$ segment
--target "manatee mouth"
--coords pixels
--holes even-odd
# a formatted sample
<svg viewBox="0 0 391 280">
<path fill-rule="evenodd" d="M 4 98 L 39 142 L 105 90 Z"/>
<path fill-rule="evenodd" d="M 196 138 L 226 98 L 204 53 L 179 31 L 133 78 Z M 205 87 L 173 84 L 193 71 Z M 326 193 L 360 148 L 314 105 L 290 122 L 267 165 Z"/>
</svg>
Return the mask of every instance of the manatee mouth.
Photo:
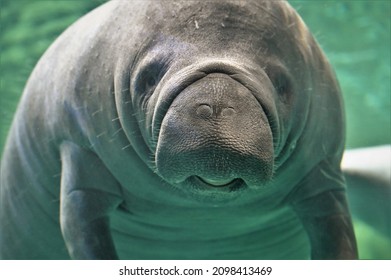
<svg viewBox="0 0 391 280">
<path fill-rule="evenodd" d="M 192 176 L 187 179 L 190 181 L 194 184 L 200 187 L 225 189 L 234 190 L 244 187 L 245 184 L 243 180 L 238 178 L 232 179 L 212 179 L 204 178 L 197 176 Z"/>
</svg>

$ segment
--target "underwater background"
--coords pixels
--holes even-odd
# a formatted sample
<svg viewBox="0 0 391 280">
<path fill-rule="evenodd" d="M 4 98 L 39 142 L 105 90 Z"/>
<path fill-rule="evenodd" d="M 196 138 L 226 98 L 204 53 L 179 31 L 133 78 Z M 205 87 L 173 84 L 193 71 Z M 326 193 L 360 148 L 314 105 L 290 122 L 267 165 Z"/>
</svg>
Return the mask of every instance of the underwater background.
<svg viewBox="0 0 391 280">
<path fill-rule="evenodd" d="M 391 77 L 390 72 L 391 62 L 390 58 L 391 38 L 391 0 L 369 0 L 365 1 L 353 0 L 338 1 L 306 0 L 297 1 L 293 0 L 290 2 L 298 11 L 325 51 L 338 76 L 345 100 L 347 124 L 347 148 L 371 146 L 391 143 Z M 63 30 L 81 16 L 106 1 L 102 0 L 0 0 L 0 156 L 1 156 L 7 133 L 24 86 L 28 77 L 40 56 Z M 391 238 L 383 236 L 356 219 L 354 223 L 359 246 L 360 259 L 391 259 Z"/>
</svg>

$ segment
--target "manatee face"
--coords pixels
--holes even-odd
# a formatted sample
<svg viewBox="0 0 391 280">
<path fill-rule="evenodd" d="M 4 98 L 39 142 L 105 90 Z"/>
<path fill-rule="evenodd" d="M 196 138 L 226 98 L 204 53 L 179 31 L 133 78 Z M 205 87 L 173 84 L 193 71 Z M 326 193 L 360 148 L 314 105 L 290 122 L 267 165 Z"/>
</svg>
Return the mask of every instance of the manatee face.
<svg viewBox="0 0 391 280">
<path fill-rule="evenodd" d="M 154 37 L 148 39 L 140 49 L 139 54 L 133 66 L 131 80 L 131 99 L 144 141 L 149 149 L 152 168 L 168 183 L 198 199 L 224 200 L 238 198 L 238 194 L 269 186 L 276 171 L 289 156 L 304 126 L 309 102 L 307 89 L 312 87 L 306 60 L 308 49 L 302 44 L 312 44 L 305 38 L 307 30 L 293 10 L 284 3 L 273 5 L 267 1 L 258 3 L 265 14 L 255 14 L 250 5 L 233 1 L 224 3 L 204 2 L 199 7 L 204 11 L 198 19 L 192 17 L 187 10 L 195 7 L 188 1 L 178 10 L 174 4 L 168 2 L 167 9 L 149 12 L 156 18 L 165 18 L 172 13 L 180 18 L 155 27 L 160 32 Z"/>
<path fill-rule="evenodd" d="M 188 182 L 195 186 L 206 189 L 213 188 L 220 188 L 231 190 L 237 189 L 246 185 L 259 185 L 271 178 L 273 166 L 273 142 L 270 126 L 261 105 L 253 95 L 250 90 L 227 74 L 219 73 L 211 73 L 189 85 L 175 98 L 164 117 L 160 129 L 156 154 L 157 170 L 167 181 L 175 183 Z"/>
</svg>

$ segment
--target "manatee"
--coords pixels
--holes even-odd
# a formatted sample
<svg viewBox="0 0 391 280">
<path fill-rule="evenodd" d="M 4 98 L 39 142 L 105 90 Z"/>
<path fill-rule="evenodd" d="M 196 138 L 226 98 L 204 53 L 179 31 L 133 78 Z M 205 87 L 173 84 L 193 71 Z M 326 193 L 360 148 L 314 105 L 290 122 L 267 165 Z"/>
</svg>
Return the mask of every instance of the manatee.
<svg viewBox="0 0 391 280">
<path fill-rule="evenodd" d="M 345 130 L 343 106 L 339 85 L 329 63 L 313 36 L 294 9 L 286 1 L 111 1 L 90 12 L 66 30 L 50 47 L 39 61 L 29 78 L 9 132 L 1 166 L 0 254 L 3 259 L 351 259 L 357 258 L 357 250 L 340 162 L 344 149 Z"/>
</svg>

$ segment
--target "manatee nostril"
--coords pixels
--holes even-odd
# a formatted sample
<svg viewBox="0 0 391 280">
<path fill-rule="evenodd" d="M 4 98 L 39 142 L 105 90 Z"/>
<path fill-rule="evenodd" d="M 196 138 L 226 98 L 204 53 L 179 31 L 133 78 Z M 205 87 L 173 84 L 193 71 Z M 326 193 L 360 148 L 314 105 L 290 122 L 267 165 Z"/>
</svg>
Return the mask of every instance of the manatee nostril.
<svg viewBox="0 0 391 280">
<path fill-rule="evenodd" d="M 236 112 L 234 108 L 232 107 L 226 107 L 228 108 L 223 108 L 221 114 L 223 116 L 231 116 L 235 114 Z"/>
<path fill-rule="evenodd" d="M 213 115 L 217 116 L 221 116 L 226 117 L 234 115 L 236 112 L 234 108 L 233 107 L 229 107 L 221 108 L 217 106 L 213 106 L 213 107 L 208 104 L 201 104 L 197 107 L 196 112 L 196 113 L 199 117 L 204 118 L 209 118 Z"/>
<path fill-rule="evenodd" d="M 207 104 L 202 104 L 200 105 L 199 105 L 196 111 L 196 114 L 200 117 L 204 118 L 208 118 L 213 115 L 213 110 L 211 106 Z"/>
</svg>

